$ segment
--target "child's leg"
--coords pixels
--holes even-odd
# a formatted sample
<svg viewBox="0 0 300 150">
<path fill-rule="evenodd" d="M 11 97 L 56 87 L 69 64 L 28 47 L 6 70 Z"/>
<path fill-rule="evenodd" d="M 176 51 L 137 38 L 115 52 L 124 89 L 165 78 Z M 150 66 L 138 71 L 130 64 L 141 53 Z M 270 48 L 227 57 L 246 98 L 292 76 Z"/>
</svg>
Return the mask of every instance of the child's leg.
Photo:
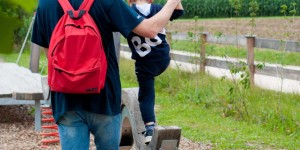
<svg viewBox="0 0 300 150">
<path fill-rule="evenodd" d="M 155 111 L 154 113 L 155 98 L 154 77 L 158 76 L 160 74 L 164 71 L 165 71 L 169 64 L 170 60 L 165 60 L 167 61 L 163 61 L 152 63 L 136 63 L 135 65 L 136 69 L 136 73 L 139 85 L 139 95 L 138 99 L 140 103 L 140 109 L 142 116 L 145 125 L 150 125 L 154 123 L 155 123 Z"/>
<path fill-rule="evenodd" d="M 144 121 L 146 130 L 145 135 L 145 144 L 149 144 L 152 138 L 155 124 L 155 111 L 154 113 L 155 98 L 154 77 L 162 73 L 167 67 L 169 63 L 169 61 L 162 61 L 164 62 L 150 63 L 136 63 L 136 73 L 139 85 L 139 94 L 138 98 L 140 105 L 140 109 L 143 121 Z"/>
<path fill-rule="evenodd" d="M 136 73 L 139 86 L 139 92 L 138 97 L 141 114 L 144 122 L 146 124 L 149 122 L 155 122 L 155 113 L 154 111 L 155 97 L 154 82 L 155 70 L 152 66 L 147 63 L 136 63 Z"/>
<path fill-rule="evenodd" d="M 145 144 L 149 144 L 151 141 L 153 134 L 155 123 L 155 118 L 154 105 L 155 101 L 154 82 L 154 77 L 146 77 L 138 73 L 137 72 L 139 87 L 139 93 L 138 97 L 140 109 L 142 117 L 142 118 L 145 124 L 145 130 L 146 128 L 145 135 Z"/>
<path fill-rule="evenodd" d="M 154 110 L 155 100 L 154 79 L 154 77 L 146 78 L 140 76 L 138 77 L 139 89 L 139 95 L 138 97 L 141 114 L 144 122 L 146 124 L 150 122 L 155 122 L 155 114 Z"/>
</svg>

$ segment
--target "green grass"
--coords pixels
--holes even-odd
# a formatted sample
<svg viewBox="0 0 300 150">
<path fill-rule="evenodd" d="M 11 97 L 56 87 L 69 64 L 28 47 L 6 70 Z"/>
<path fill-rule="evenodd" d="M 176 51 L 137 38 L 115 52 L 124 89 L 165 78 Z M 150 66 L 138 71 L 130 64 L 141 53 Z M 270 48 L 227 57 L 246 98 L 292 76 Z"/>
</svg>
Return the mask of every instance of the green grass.
<svg viewBox="0 0 300 150">
<path fill-rule="evenodd" d="M 254 48 L 255 61 L 270 63 L 273 63 L 285 65 L 291 65 L 300 66 L 300 53 L 298 52 L 289 52 L 279 51 L 267 49 L 260 49 Z M 206 51 L 206 55 L 209 56 L 229 57 L 236 58 L 246 59 L 247 57 L 247 51 L 245 47 L 241 47 L 237 48 L 236 46 L 226 45 L 211 44 L 207 44 Z M 174 40 L 171 45 L 172 49 L 177 50 L 198 53 L 200 52 L 200 43 L 198 43 L 190 41 L 182 41 Z M 122 36 L 121 41 L 122 43 L 127 44 L 127 42 Z"/>
<path fill-rule="evenodd" d="M 26 49 L 25 49 L 22 54 L 19 61 L 18 65 L 22 66 L 26 68 L 29 68 L 30 61 L 29 63 L 30 55 L 30 50 Z M 4 61 L 5 62 L 9 62 L 16 63 L 17 59 L 18 59 L 19 53 L 14 53 L 6 54 L 0 53 L 0 60 Z M 40 52 L 41 56 L 39 62 L 39 68 L 40 74 L 42 70 L 43 71 L 42 74 L 47 74 L 47 70 L 46 66 L 47 64 L 46 60 L 47 61 L 43 51 L 41 50 Z M 43 64 L 45 64 L 44 68 L 43 65 Z"/>
<path fill-rule="evenodd" d="M 213 145 L 214 149 L 300 149 L 300 96 L 293 94 L 287 94 L 265 90 L 257 88 L 245 90 L 239 86 L 235 88 L 233 94 L 229 93 L 230 88 L 235 86 L 231 81 L 218 79 L 204 75 L 186 73 L 178 71 L 169 68 L 165 73 L 158 77 L 156 81 L 156 112 L 159 125 L 163 125 L 167 126 L 174 125 L 182 127 L 182 135 L 194 141 Z M 121 72 L 121 79 L 123 87 L 135 87 L 137 86 L 133 63 L 132 61 L 122 59 L 120 64 Z M 238 111 L 241 111 L 242 117 Z"/>
</svg>

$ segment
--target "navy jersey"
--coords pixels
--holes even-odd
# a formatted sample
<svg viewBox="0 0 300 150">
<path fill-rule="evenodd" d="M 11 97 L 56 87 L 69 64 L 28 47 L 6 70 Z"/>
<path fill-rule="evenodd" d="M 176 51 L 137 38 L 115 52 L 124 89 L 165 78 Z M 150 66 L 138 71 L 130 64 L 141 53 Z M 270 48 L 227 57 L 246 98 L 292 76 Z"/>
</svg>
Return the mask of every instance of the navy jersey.
<svg viewBox="0 0 300 150">
<path fill-rule="evenodd" d="M 132 59 L 136 60 L 138 62 L 154 62 L 159 61 L 166 60 L 170 59 L 169 53 L 170 49 L 169 45 L 166 40 L 166 31 L 167 30 L 163 29 L 162 30 L 156 37 L 152 39 L 143 37 L 138 35 L 134 33 L 130 33 L 127 39 L 128 44 L 132 52 Z M 150 18 L 160 11 L 162 8 L 162 6 L 157 4 L 151 4 L 150 9 L 150 13 L 147 15 L 145 15 L 141 12 L 140 12 L 135 4 L 133 4 L 131 8 L 137 12 L 137 13 L 145 18 Z M 172 15 L 170 19 L 171 21 L 178 18 L 183 14 L 183 10 L 175 10 Z"/>
<path fill-rule="evenodd" d="M 120 31 L 125 37 L 144 19 L 129 7 L 126 3 L 121 0 L 95 0 L 89 13 L 98 27 L 102 37 L 102 41 L 108 62 L 106 81 L 104 89 L 102 89 L 100 94 L 89 94 L 85 95 L 77 94 L 68 94 L 56 92 L 51 92 L 51 97 L 53 113 L 56 122 L 66 111 L 83 110 L 94 113 L 110 115 L 115 115 L 121 112 L 121 85 L 119 75 L 119 71 L 113 39 L 112 31 Z M 39 0 L 39 4 L 37 9 L 32 38 L 32 42 L 37 44 L 48 49 L 51 36 L 55 26 L 64 13 L 57 0 Z M 71 5 L 73 6 L 75 10 L 79 8 L 83 0 L 70 0 Z"/>
</svg>

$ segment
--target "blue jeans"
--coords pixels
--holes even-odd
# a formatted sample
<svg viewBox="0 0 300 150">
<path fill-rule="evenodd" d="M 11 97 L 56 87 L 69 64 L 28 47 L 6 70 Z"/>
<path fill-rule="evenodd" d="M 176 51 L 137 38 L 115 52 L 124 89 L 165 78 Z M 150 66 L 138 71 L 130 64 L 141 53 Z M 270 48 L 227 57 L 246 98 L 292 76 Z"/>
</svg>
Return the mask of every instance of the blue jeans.
<svg viewBox="0 0 300 150">
<path fill-rule="evenodd" d="M 84 111 L 70 111 L 65 113 L 58 121 L 58 124 L 60 139 L 62 150 L 89 150 L 90 138 L 90 132 L 95 136 L 94 140 L 97 150 L 118 150 L 120 141 L 120 130 L 121 114 L 116 115 L 114 116 L 110 116 L 98 114 L 91 113 Z"/>
</svg>

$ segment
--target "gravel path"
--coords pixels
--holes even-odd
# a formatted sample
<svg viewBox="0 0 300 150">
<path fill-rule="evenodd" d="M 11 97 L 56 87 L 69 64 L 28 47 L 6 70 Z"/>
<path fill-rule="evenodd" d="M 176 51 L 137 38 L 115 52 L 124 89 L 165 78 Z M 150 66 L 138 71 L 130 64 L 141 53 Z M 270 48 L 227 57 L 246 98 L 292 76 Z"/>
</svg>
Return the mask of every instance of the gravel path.
<svg viewBox="0 0 300 150">
<path fill-rule="evenodd" d="M 32 114 L 33 110 L 32 106 L 0 106 L 0 115 L 1 113 L 0 122 L 0 150 L 37 150 L 42 149 L 57 150 L 61 149 L 59 144 L 51 145 L 47 148 L 41 148 L 41 140 L 44 138 L 40 134 L 40 132 L 34 132 L 34 118 Z M 181 139 L 179 150 L 207 150 L 211 149 L 211 145 L 202 144 L 193 142 L 183 137 Z M 91 146 L 90 150 L 94 150 L 95 148 L 94 144 L 91 142 Z M 91 140 L 93 139 L 91 136 Z"/>
</svg>

